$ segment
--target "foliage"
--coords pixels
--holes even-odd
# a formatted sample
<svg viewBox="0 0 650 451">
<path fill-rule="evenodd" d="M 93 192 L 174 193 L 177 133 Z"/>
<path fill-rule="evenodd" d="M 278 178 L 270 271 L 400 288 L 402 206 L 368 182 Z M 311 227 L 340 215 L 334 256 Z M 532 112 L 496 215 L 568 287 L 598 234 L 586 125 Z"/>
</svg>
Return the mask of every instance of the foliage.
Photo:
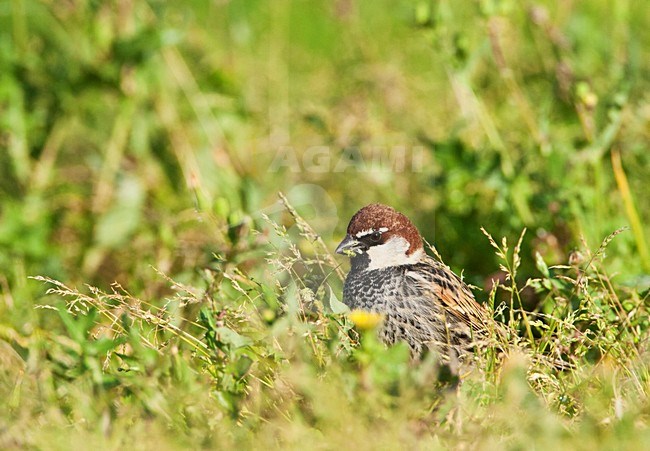
<svg viewBox="0 0 650 451">
<path fill-rule="evenodd" d="M 647 342 L 650 275 L 648 178 L 650 31 L 644 2 L 620 2 L 390 1 L 67 2 L 13 1 L 0 7 L 0 385 L 0 448 L 30 448 L 275 447 L 280 448 L 507 447 L 622 448 L 649 443 Z M 476 369 L 456 386 L 432 358 L 416 365 L 402 345 L 386 349 L 340 302 L 343 269 L 330 253 L 353 211 L 374 200 L 389 203 L 409 215 L 452 267 L 486 291 L 477 293 L 509 331 L 492 351 L 476 356 Z"/>
</svg>

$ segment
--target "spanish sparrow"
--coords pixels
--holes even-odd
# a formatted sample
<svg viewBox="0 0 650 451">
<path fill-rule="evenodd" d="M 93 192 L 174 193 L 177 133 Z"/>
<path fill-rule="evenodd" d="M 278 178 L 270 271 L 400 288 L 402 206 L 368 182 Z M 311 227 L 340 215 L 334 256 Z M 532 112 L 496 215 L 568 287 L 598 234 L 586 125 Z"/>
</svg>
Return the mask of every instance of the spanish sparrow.
<svg viewBox="0 0 650 451">
<path fill-rule="evenodd" d="M 426 349 L 438 354 L 442 360 L 455 366 L 465 360 L 478 343 L 485 342 L 489 323 L 493 319 L 484 307 L 476 302 L 468 286 L 444 264 L 426 254 L 420 233 L 408 218 L 391 207 L 380 204 L 371 204 L 358 211 L 352 218 L 348 226 L 346 236 L 336 249 L 337 253 L 351 256 L 351 269 L 346 278 L 344 286 L 343 301 L 348 307 L 382 314 L 384 318 L 379 334 L 382 341 L 389 345 L 401 340 L 408 343 L 413 357 L 419 358 Z"/>
</svg>

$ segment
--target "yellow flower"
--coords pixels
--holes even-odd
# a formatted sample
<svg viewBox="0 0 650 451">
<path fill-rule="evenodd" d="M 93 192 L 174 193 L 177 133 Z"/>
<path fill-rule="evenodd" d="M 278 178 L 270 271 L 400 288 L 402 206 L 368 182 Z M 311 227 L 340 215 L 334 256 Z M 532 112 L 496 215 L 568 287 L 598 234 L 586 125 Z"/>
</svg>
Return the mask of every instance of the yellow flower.
<svg viewBox="0 0 650 451">
<path fill-rule="evenodd" d="M 349 317 L 358 329 L 363 330 L 371 330 L 377 327 L 382 320 L 384 316 L 382 314 L 378 313 L 355 309 L 349 313 Z"/>
</svg>

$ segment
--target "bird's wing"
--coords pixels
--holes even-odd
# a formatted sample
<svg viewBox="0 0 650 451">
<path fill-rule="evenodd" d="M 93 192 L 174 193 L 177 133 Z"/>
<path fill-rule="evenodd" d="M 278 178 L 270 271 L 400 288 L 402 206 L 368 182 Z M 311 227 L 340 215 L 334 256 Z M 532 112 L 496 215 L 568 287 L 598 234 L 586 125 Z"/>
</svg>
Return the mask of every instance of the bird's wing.
<svg viewBox="0 0 650 451">
<path fill-rule="evenodd" d="M 432 300 L 436 299 L 440 301 L 446 313 L 476 331 L 484 331 L 490 316 L 487 310 L 481 305 L 476 302 L 472 293 L 466 284 L 447 267 L 443 264 L 431 258 L 425 258 L 415 269 L 407 274 L 414 279 L 423 293 L 430 293 Z"/>
<path fill-rule="evenodd" d="M 446 305 L 448 311 L 458 319 L 475 330 L 485 330 L 488 314 L 484 307 L 477 303 L 466 285 L 459 281 L 462 285 L 457 290 L 441 289 L 436 293 L 438 298 Z"/>
</svg>

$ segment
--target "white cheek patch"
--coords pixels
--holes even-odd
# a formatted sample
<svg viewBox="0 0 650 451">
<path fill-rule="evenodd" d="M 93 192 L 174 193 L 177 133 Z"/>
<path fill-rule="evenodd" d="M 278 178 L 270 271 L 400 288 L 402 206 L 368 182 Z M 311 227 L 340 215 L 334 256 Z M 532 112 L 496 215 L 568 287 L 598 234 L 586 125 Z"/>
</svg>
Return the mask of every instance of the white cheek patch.
<svg viewBox="0 0 650 451">
<path fill-rule="evenodd" d="M 367 252 L 370 262 L 366 270 L 378 269 L 393 266 L 397 266 L 417 263 L 422 257 L 423 250 L 419 249 L 410 255 L 406 255 L 410 247 L 409 242 L 402 237 L 394 236 L 383 244 L 370 247 Z"/>
</svg>

